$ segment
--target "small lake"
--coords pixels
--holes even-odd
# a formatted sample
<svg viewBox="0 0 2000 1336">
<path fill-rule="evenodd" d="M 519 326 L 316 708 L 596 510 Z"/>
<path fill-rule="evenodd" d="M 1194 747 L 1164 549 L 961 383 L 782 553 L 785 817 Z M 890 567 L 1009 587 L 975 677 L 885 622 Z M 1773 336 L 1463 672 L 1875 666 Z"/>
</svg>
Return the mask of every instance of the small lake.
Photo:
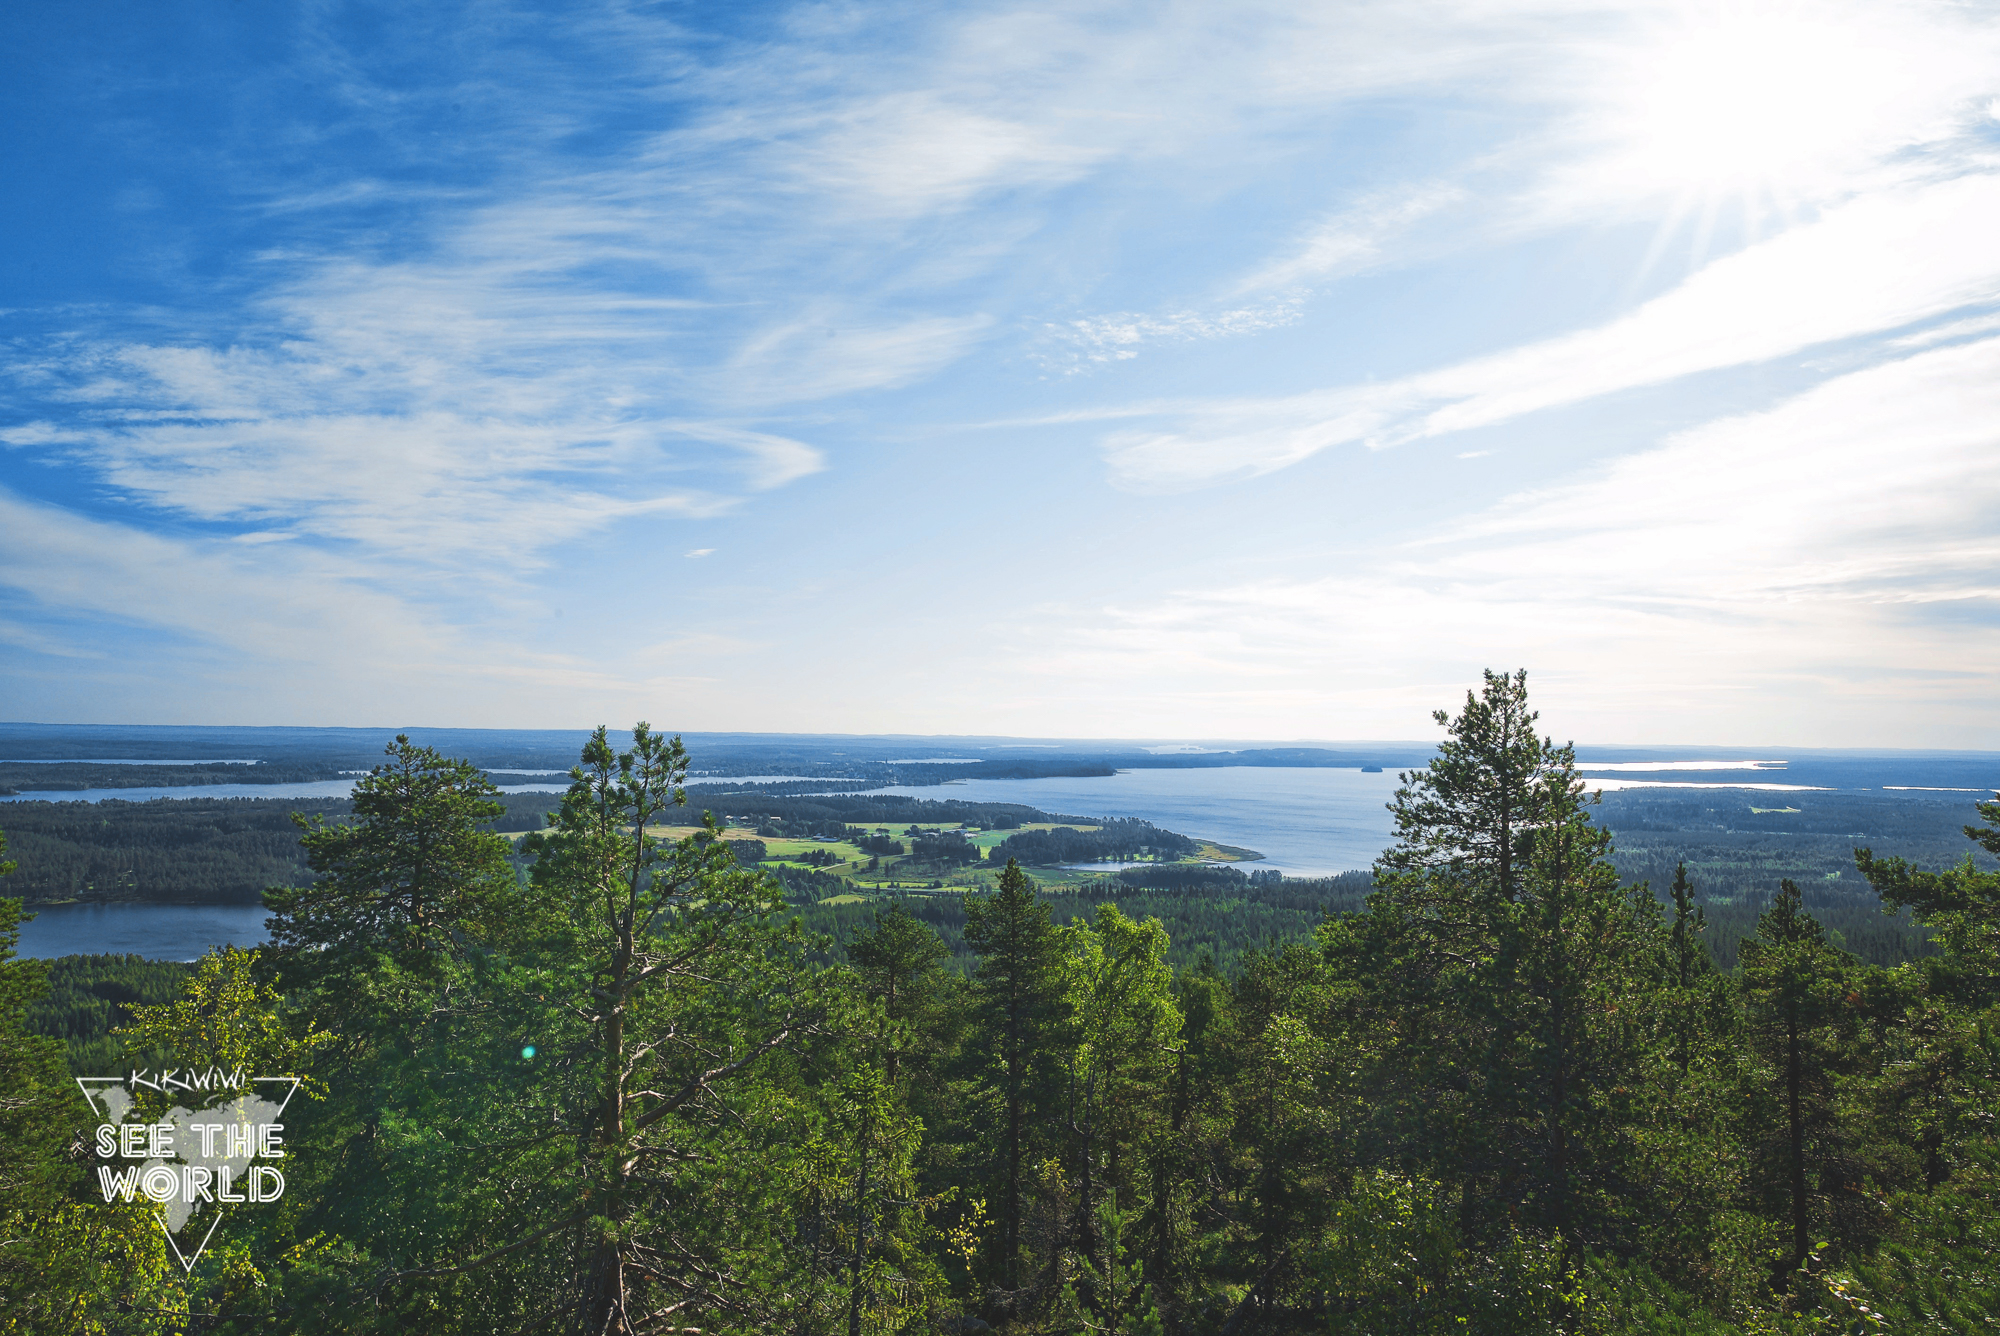
<svg viewBox="0 0 2000 1336">
<path fill-rule="evenodd" d="M 262 905 L 206 905 L 117 903 L 43 906 L 33 910 L 35 917 L 22 924 L 19 956 L 43 959 L 75 954 L 134 954 L 161 960 L 194 960 L 217 945 L 253 946 L 268 940 L 264 922 L 269 913 Z"/>
<path fill-rule="evenodd" d="M 1244 870 L 1277 870 L 1293 876 L 1322 876 L 1369 867 L 1392 839 L 1392 821 L 1385 806 L 1398 784 L 1397 773 L 1365 773 L 1351 768 L 1233 767 L 1129 770 L 1107 777 L 953 780 L 943 785 L 870 790 L 930 799 L 1027 804 L 1051 812 L 1081 816 L 1136 817 L 1188 836 L 1259 851 L 1265 861 L 1238 865 Z"/>
</svg>

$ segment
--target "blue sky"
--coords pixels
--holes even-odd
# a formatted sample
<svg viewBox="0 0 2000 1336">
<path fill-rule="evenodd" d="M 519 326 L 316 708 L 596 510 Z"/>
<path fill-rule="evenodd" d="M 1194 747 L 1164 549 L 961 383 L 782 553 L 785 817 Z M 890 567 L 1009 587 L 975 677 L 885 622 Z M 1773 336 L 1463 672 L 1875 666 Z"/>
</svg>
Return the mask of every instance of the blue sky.
<svg viewBox="0 0 2000 1336">
<path fill-rule="evenodd" d="M 647 718 L 667 728 L 1286 739 L 1412 737 L 1485 666 L 1528 666 L 1548 724 L 1580 740 L 2000 748 L 2000 6 L 1985 4 L 1228 3 L 1190 5 L 17 5 L 0 48 L 7 200 L 0 239 L 0 717 L 28 721 L 573 726 Z"/>
</svg>

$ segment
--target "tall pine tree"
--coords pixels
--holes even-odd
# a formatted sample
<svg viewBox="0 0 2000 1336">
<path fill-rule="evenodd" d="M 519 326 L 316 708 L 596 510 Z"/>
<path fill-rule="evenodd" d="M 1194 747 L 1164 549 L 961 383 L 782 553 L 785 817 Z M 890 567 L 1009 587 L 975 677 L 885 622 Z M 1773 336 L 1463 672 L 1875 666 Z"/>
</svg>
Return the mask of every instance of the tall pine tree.
<svg viewBox="0 0 2000 1336">
<path fill-rule="evenodd" d="M 973 1001 L 968 1052 L 977 1064 L 973 1079 L 991 1094 L 999 1115 L 991 1177 L 1000 1208 L 995 1277 L 1009 1306 L 1020 1304 L 1024 1287 L 1024 1174 L 1032 1155 L 1052 1142 L 1046 1123 L 1055 1106 L 1065 1012 L 1062 939 L 1031 878 L 1010 857 L 991 897 L 967 896 L 965 939 L 979 960 L 973 972 Z"/>
<path fill-rule="evenodd" d="M 1758 921 L 1756 935 L 1740 945 L 1741 982 L 1756 1048 L 1775 1074 L 1779 1104 L 1775 1126 L 1760 1156 L 1767 1190 L 1784 1200 L 1790 1245 L 1780 1276 L 1796 1271 L 1812 1253 L 1814 1225 L 1826 1223 L 1834 1198 L 1858 1190 L 1859 1184 L 1845 1183 L 1834 1169 L 1841 1140 L 1835 1086 L 1843 1029 L 1852 1016 L 1846 1004 L 1853 958 L 1830 942 L 1822 925 L 1803 909 L 1800 889 L 1788 878 Z"/>
</svg>

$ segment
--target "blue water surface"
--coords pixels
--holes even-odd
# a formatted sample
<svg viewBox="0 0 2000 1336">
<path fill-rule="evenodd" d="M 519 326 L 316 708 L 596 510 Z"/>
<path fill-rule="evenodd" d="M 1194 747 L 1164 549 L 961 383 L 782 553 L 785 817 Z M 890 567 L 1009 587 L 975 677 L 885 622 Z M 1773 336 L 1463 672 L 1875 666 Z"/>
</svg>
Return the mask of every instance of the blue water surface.
<svg viewBox="0 0 2000 1336">
<path fill-rule="evenodd" d="M 1239 865 L 1246 870 L 1277 870 L 1292 876 L 1320 876 L 1369 867 L 1391 840 L 1393 827 L 1385 805 L 1399 782 L 1395 773 L 1367 773 L 1352 769 L 1249 767 L 1126 770 L 1109 777 L 955 780 L 939 786 L 901 787 L 870 791 L 930 799 L 1027 804 L 1055 814 L 1141 818 L 1190 837 L 1254 850 L 1264 855 L 1263 861 Z"/>
<path fill-rule="evenodd" d="M 19 955 L 34 958 L 50 958 L 76 954 L 137 954 L 154 960 L 193 960 L 218 945 L 254 946 L 268 939 L 265 922 L 269 912 L 260 905 L 210 905 L 115 903 L 44 906 L 34 909 L 34 917 L 22 924 Z"/>
</svg>

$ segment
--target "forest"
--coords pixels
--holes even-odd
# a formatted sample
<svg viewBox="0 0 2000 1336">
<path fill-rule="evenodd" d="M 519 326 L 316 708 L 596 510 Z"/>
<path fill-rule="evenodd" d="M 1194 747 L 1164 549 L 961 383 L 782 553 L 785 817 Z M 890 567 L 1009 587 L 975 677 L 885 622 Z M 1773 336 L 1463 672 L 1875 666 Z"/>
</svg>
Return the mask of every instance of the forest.
<svg viewBox="0 0 2000 1336">
<path fill-rule="evenodd" d="M 1632 880 L 1590 795 L 1571 748 L 1539 735 L 1524 676 L 1490 674 L 1439 720 L 1445 740 L 1394 796 L 1395 838 L 1370 873 L 1316 884 L 1178 864 L 1136 868 L 1081 892 L 1045 893 L 1016 857 L 967 893 L 856 903 L 802 896 L 733 851 L 718 819 L 687 825 L 687 751 L 647 728 L 589 739 L 570 789 L 519 843 L 493 828 L 508 811 L 481 768 L 399 739 L 341 812 L 308 814 L 300 840 L 307 875 L 266 893 L 274 938 L 257 952 L 221 950 L 173 976 L 119 957 L 67 963 L 56 999 L 45 962 L 0 958 L 0 1331 L 34 1332 L 1145 1333 L 1959 1333 L 1999 1323 L 2000 798 L 1967 806 L 1961 857 L 1925 864 L 1850 846 L 1841 877 L 1770 887 L 1725 960 L 1713 949 L 1702 859 L 1643 844 L 1662 884 Z M 90 1126 L 63 1041 L 34 1033 L 28 1016 L 93 1009 L 121 1043 L 182 1068 L 251 1069 L 305 1079 L 287 1120 L 286 1194 L 264 1208 L 231 1208 L 192 1269 L 175 1264 L 149 1202 L 102 1199 Z M 1854 911 L 1864 885 L 1881 922 L 1906 924 L 1922 948 L 1863 960 L 1820 916 Z M 1720 811 L 1691 817 L 1740 868 L 1770 834 Z M 1835 812 L 1785 839 L 1839 838 Z M 1271 932 L 1218 930 L 1258 905 Z M 15 940 L 18 902 L 1 901 L 0 946 Z M 138 1114 L 158 1117 L 165 1098 L 140 1089 Z"/>
</svg>

